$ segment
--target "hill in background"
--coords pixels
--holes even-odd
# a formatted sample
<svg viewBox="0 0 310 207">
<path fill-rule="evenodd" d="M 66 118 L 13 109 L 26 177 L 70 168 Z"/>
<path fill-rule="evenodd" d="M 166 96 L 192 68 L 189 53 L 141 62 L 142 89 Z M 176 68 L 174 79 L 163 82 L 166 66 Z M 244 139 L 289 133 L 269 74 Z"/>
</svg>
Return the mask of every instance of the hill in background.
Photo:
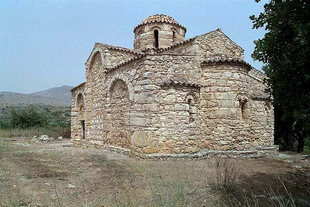
<svg viewBox="0 0 310 207">
<path fill-rule="evenodd" d="M 71 102 L 71 94 L 70 90 L 74 87 L 64 85 L 64 86 L 52 88 L 46 90 L 33 93 L 29 94 L 20 93 L 8 92 L 0 92 L 0 107 L 13 106 L 18 106 L 37 105 L 41 105 L 62 106 L 70 106 Z"/>
</svg>

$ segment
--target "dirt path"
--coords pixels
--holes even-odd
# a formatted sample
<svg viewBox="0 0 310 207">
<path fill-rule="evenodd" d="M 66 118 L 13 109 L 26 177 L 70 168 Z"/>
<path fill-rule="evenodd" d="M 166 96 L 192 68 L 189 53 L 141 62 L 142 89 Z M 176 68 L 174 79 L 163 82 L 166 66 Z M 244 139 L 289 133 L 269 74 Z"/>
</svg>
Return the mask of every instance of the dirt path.
<svg viewBox="0 0 310 207">
<path fill-rule="evenodd" d="M 43 206 L 224 206 L 227 202 L 221 193 L 213 190 L 217 186 L 231 185 L 267 198 L 265 192 L 270 186 L 278 190 L 281 186 L 282 179 L 291 181 L 289 186 L 294 194 L 299 197 L 307 196 L 309 192 L 303 188 L 294 185 L 301 180 L 309 179 L 308 171 L 309 161 L 291 162 L 283 161 L 283 159 L 223 159 L 209 158 L 202 160 L 172 160 L 160 161 L 138 160 L 103 149 L 81 148 L 73 147 L 69 140 L 53 142 L 28 143 L 30 140 L 6 139 L 7 148 L 0 161 L 0 203 L 9 205 L 24 203 Z M 280 190 L 274 195 L 282 195 L 282 191 Z M 224 172 L 229 172 L 227 177 Z"/>
</svg>

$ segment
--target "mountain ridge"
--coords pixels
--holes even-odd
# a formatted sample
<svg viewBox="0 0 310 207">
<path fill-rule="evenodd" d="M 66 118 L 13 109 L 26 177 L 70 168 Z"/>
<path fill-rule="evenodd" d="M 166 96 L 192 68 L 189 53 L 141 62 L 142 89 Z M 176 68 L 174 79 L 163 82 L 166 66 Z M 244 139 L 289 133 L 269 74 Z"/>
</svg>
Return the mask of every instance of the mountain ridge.
<svg viewBox="0 0 310 207">
<path fill-rule="evenodd" d="M 11 106 L 16 106 L 37 105 L 41 105 L 62 106 L 70 106 L 71 100 L 71 94 L 70 90 L 74 87 L 70 86 L 64 85 L 63 86 L 50 88 L 48 89 L 32 93 L 22 93 L 6 91 L 0 92 L 0 107 Z"/>
</svg>

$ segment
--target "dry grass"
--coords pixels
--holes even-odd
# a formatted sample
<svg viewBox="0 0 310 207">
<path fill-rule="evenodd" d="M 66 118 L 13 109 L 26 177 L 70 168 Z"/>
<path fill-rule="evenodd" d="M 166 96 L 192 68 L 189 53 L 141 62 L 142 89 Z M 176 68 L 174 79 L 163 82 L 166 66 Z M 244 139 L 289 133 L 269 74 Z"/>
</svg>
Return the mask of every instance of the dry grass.
<svg viewBox="0 0 310 207">
<path fill-rule="evenodd" d="M 57 127 L 54 127 L 50 128 L 35 128 L 21 129 L 17 128 L 7 129 L 0 129 L 0 138 L 4 138 L 21 137 L 28 137 L 39 136 L 44 134 L 53 137 L 60 137 L 58 136 L 67 137 L 65 138 L 70 137 L 70 128 Z"/>
<path fill-rule="evenodd" d="M 210 206 L 214 207 L 225 206 L 300 206 L 300 201 L 295 200 L 301 198 L 309 198 L 309 174 L 303 171 L 293 170 L 290 165 L 279 161 L 262 159 L 257 160 L 249 159 L 221 159 L 162 161 L 146 161 L 133 159 L 101 150 L 66 147 L 68 142 L 31 144 L 30 146 L 17 146 L 9 138 L 0 146 L 4 146 L 0 166 L 0 206 L 34 206 L 38 204 L 42 206 L 78 206 L 100 207 L 107 206 L 131 207 L 142 206 L 160 207 L 181 206 Z"/>
<path fill-rule="evenodd" d="M 213 190 L 221 195 L 221 198 L 227 206 L 260 207 L 266 206 L 279 207 L 287 207 L 310 206 L 310 175 L 308 169 L 292 171 L 285 171 L 277 173 L 258 173 L 249 176 L 240 174 L 241 169 L 229 160 L 223 159 L 216 163 L 216 182 L 212 184 Z"/>
</svg>

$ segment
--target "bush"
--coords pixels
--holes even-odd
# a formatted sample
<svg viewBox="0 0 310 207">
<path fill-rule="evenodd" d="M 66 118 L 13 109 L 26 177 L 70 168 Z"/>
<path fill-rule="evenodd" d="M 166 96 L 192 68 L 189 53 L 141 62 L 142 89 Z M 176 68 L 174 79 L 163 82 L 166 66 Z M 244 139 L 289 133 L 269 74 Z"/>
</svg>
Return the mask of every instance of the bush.
<svg viewBox="0 0 310 207">
<path fill-rule="evenodd" d="M 70 138 L 70 107 L 44 106 L 12 106 L 10 107 L 0 108 L 0 137 L 15 137 L 20 136 L 29 137 L 38 136 L 44 134 L 54 137 L 63 136 L 61 137 Z"/>
<path fill-rule="evenodd" d="M 14 128 L 22 128 L 22 129 L 34 127 L 40 127 L 47 126 L 47 117 L 45 114 L 41 113 L 38 112 L 35 108 L 31 107 L 18 111 L 17 111 L 13 109 L 11 112 L 11 126 Z"/>
</svg>

